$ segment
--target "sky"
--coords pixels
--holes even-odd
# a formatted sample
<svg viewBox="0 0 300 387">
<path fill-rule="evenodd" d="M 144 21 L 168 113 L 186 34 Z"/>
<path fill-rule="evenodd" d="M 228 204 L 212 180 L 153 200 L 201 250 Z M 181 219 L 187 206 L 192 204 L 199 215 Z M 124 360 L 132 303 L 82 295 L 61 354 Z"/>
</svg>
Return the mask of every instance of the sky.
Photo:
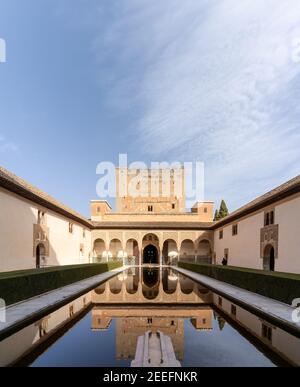
<svg viewBox="0 0 300 387">
<path fill-rule="evenodd" d="M 163 0 L 0 0 L 0 38 L 6 42 L 6 63 L 0 63 L 0 164 L 84 215 L 89 216 L 89 201 L 96 198 L 97 164 L 103 161 L 117 163 L 119 153 L 127 153 L 130 162 L 140 160 L 148 164 L 152 161 L 202 161 L 205 166 L 205 200 L 214 200 L 218 206 L 223 197 L 231 211 L 284 182 L 300 173 L 300 0 Z"/>
</svg>

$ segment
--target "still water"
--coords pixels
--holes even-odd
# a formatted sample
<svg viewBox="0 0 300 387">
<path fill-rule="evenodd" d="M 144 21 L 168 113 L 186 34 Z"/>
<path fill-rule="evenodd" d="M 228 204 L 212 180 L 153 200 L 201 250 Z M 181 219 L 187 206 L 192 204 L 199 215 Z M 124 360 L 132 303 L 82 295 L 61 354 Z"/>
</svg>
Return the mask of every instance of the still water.
<svg viewBox="0 0 300 387">
<path fill-rule="evenodd" d="M 96 367 L 129 367 L 135 356 L 138 337 L 149 331 L 155 332 L 160 331 L 171 338 L 176 356 L 183 366 L 195 367 L 242 366 L 272 367 L 298 363 L 297 352 L 299 348 L 299 340 L 275 327 L 270 327 L 269 336 L 265 336 L 265 325 L 270 326 L 255 316 L 213 293 L 172 269 L 133 268 L 120 274 L 83 296 L 47 316 L 0 343 L 0 365 L 12 365 L 38 367 L 66 366 L 71 367 L 89 366 Z M 286 351 L 277 343 L 283 343 L 290 349 Z"/>
</svg>

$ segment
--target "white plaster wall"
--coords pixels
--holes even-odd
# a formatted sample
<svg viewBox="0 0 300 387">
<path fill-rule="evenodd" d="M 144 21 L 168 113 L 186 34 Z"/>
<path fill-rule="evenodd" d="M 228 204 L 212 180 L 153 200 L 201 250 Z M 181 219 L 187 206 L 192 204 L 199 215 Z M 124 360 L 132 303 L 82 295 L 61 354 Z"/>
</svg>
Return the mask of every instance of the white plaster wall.
<svg viewBox="0 0 300 387">
<path fill-rule="evenodd" d="M 36 217 L 34 206 L 22 200 L 20 200 L 0 188 L 0 267 L 0 271 L 6 271 L 30 268 L 35 267 L 35 259 L 33 256 L 33 224 L 36 223 L 37 215 Z"/>
<path fill-rule="evenodd" d="M 278 205 L 275 209 L 275 222 L 279 224 L 279 242 L 278 259 L 276 259 L 276 271 L 279 271 L 295 273 L 300 273 L 300 197 L 298 196 L 291 200 Z"/>
<path fill-rule="evenodd" d="M 46 222 L 49 232 L 50 251 L 46 261 L 46 265 L 61 265 L 85 263 L 89 263 L 89 256 L 91 249 L 91 232 L 87 228 L 85 238 L 83 236 L 83 226 L 75 222 L 73 234 L 69 234 L 69 219 L 63 217 L 58 214 L 22 198 L 3 189 L 0 189 L 0 272 L 15 270 L 27 269 L 35 267 L 35 257 L 33 251 L 33 225 L 37 223 L 38 213 L 38 209 L 46 212 Z M 84 256 L 82 260 L 80 258 L 80 243 L 84 244 Z"/>
<path fill-rule="evenodd" d="M 53 213 L 47 212 L 47 227 L 49 227 L 50 253 L 49 261 L 50 266 L 55 264 L 64 265 L 84 263 L 89 263 L 89 255 L 91 251 L 91 232 L 82 225 L 80 224 L 74 223 L 73 228 L 73 233 L 69 233 L 69 220 Z M 81 260 L 80 253 L 80 245 L 84 244 L 84 255 Z M 83 236 L 83 229 L 85 229 L 85 239 Z"/>
<path fill-rule="evenodd" d="M 221 264 L 222 259 L 224 256 L 224 249 L 229 248 L 229 265 L 259 269 L 263 269 L 263 261 L 260 257 L 260 231 L 264 224 L 264 210 L 243 219 L 238 222 L 238 235 L 232 236 L 232 223 L 223 228 L 223 239 L 219 240 L 219 233 L 220 229 L 216 230 L 214 236 L 214 248 L 216 255 L 216 260 L 217 264 Z M 275 224 L 279 225 L 278 257 L 275 263 L 275 270 L 283 272 L 300 273 L 300 196 L 298 195 L 275 205 Z"/>
<path fill-rule="evenodd" d="M 214 240 L 214 248 L 216 255 L 216 263 L 221 264 L 224 254 L 224 249 L 229 248 L 229 257 L 228 264 L 232 266 L 249 267 L 259 269 L 263 269 L 263 263 L 260 257 L 260 231 L 264 224 L 264 212 L 260 212 L 252 216 L 239 221 L 238 224 L 238 235 L 234 236 L 232 234 L 232 223 L 223 228 L 223 239 L 219 239 L 219 229 L 215 231 Z"/>
</svg>

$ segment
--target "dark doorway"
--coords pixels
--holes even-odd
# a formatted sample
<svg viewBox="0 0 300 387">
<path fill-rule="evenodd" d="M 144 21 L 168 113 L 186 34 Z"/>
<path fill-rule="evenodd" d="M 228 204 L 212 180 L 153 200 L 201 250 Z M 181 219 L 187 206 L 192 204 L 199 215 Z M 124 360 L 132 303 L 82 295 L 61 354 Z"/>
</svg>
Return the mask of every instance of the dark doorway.
<svg viewBox="0 0 300 387">
<path fill-rule="evenodd" d="M 41 266 L 41 259 L 45 254 L 45 249 L 43 245 L 41 244 L 39 244 L 36 249 L 36 268 L 40 268 Z"/>
<path fill-rule="evenodd" d="M 146 264 L 158 264 L 158 251 L 156 247 L 152 245 L 149 245 L 145 247 L 143 254 L 143 263 Z"/>
<path fill-rule="evenodd" d="M 264 253 L 264 270 L 271 271 L 275 272 L 275 251 L 274 247 L 270 244 L 266 246 Z"/>
<path fill-rule="evenodd" d="M 270 271 L 275 271 L 275 252 L 273 246 L 270 251 Z"/>
</svg>

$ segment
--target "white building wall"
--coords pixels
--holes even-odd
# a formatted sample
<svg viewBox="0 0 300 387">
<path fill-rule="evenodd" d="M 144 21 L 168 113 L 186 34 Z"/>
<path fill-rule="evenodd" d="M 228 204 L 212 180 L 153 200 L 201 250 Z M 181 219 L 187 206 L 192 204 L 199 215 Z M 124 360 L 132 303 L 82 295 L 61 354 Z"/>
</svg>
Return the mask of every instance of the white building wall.
<svg viewBox="0 0 300 387">
<path fill-rule="evenodd" d="M 261 212 L 249 217 L 239 221 L 239 222 L 227 225 L 223 228 L 216 230 L 214 236 L 214 248 L 216 255 L 216 263 L 221 264 L 225 253 L 225 249 L 228 249 L 229 256 L 228 261 L 228 265 L 232 266 L 247 267 L 258 269 L 263 269 L 263 261 L 260 257 L 260 230 L 263 226 L 264 222 L 264 213 Z M 238 224 L 238 235 L 232 236 L 232 224 Z M 223 239 L 219 239 L 219 231 L 223 229 Z"/>
<path fill-rule="evenodd" d="M 77 223 L 73 223 L 73 233 L 69 233 L 69 224 L 70 220 L 54 213 L 47 212 L 47 227 L 49 227 L 50 253 L 50 264 L 68 265 L 80 263 L 88 263 L 91 252 L 91 232 L 81 224 Z M 81 258 L 80 249 L 81 244 L 84 246 L 83 255 Z M 83 235 L 83 230 L 85 230 L 85 238 Z"/>
<path fill-rule="evenodd" d="M 263 269 L 263 260 L 260 256 L 260 234 L 261 230 L 264 226 L 264 218 L 265 208 L 261 211 L 226 226 L 215 231 L 214 238 L 214 250 L 216 254 L 216 263 L 221 264 L 224 254 L 225 249 L 229 249 L 229 257 L 228 264 L 232 266 L 247 267 L 257 269 Z M 278 252 L 278 257 L 275 261 L 275 270 L 281 272 L 300 273 L 300 197 L 299 194 L 277 203 L 269 208 L 275 208 L 275 224 L 279 225 Z M 232 236 L 232 224 L 238 224 L 238 235 Z M 223 229 L 223 239 L 219 240 L 219 231 Z"/>
<path fill-rule="evenodd" d="M 49 240 L 50 244 L 49 257 L 46 257 L 46 265 L 61 265 L 85 263 L 89 263 L 89 256 L 91 249 L 91 231 L 87 228 L 85 238 L 83 236 L 83 225 L 74 223 L 74 229 L 73 234 L 69 234 L 69 219 L 62 216 L 1 188 L 0 191 L 0 206 L 1 210 L 0 217 L 0 272 L 33 268 L 36 266 L 36 259 L 34 253 L 33 240 L 33 225 L 37 223 L 39 209 L 46 213 L 46 224 L 49 229 Z M 84 256 L 80 260 L 80 245 L 84 244 Z"/>
<path fill-rule="evenodd" d="M 276 271 L 281 271 L 295 273 L 300 273 L 300 196 L 298 195 L 291 200 L 284 202 L 276 207 L 275 212 L 275 222 L 279 224 L 279 245 L 278 258 L 276 261 Z"/>
<path fill-rule="evenodd" d="M 35 260 L 33 257 L 33 225 L 36 220 L 34 209 L 34 206 L 1 189 L 0 190 L 0 206 L 1 210 L 0 217 L 0 272 L 6 271 L 24 269 L 34 267 Z"/>
</svg>

